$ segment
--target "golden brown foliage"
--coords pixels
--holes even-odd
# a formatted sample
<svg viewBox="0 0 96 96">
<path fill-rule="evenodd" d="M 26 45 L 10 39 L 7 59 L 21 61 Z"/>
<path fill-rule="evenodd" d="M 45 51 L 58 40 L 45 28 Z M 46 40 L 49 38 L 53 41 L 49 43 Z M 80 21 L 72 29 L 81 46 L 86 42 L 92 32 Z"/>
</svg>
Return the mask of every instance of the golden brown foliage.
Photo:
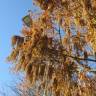
<svg viewBox="0 0 96 96">
<path fill-rule="evenodd" d="M 15 45 L 17 42 L 17 46 L 13 49 L 12 53 L 8 58 L 9 61 L 13 61 L 17 63 L 16 66 L 16 70 L 21 71 L 19 70 L 23 70 L 26 74 L 26 79 L 30 81 L 30 85 L 31 87 L 35 85 L 37 81 L 39 85 L 37 89 L 40 93 L 42 90 L 45 92 L 46 96 L 49 94 L 56 96 L 95 96 L 96 94 L 96 88 L 95 88 L 91 85 L 90 80 L 91 78 L 87 76 L 87 73 L 91 71 L 93 69 L 87 64 L 91 63 L 88 61 L 96 62 L 96 60 L 91 59 L 88 57 L 93 56 L 96 51 L 96 0 L 34 0 L 35 3 L 40 6 L 40 8 L 43 10 L 36 20 L 34 17 L 30 17 L 32 18 L 32 25 L 29 27 L 24 26 L 22 30 L 22 35 L 24 39 L 22 43 L 21 42 L 19 47 L 17 41 L 17 40 L 20 41 L 21 39 L 15 39 L 16 35 L 12 40 L 12 45 Z M 20 38 L 22 37 L 16 36 Z"/>
</svg>

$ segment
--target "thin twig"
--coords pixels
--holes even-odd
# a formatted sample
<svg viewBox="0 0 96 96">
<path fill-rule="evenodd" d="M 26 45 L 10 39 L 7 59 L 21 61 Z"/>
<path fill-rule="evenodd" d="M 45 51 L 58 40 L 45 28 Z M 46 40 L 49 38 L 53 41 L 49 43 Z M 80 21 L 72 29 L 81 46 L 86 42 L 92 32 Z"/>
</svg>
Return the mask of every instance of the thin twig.
<svg viewBox="0 0 96 96">
<path fill-rule="evenodd" d="M 65 55 L 64 56 L 70 57 L 74 59 L 80 60 L 89 61 L 96 62 L 96 60 L 89 58 L 80 58 L 75 56 Z"/>
<path fill-rule="evenodd" d="M 61 32 L 60 33 L 61 29 L 60 31 L 60 25 L 59 27 L 59 36 L 61 45 L 62 45 L 62 41 Z"/>
</svg>

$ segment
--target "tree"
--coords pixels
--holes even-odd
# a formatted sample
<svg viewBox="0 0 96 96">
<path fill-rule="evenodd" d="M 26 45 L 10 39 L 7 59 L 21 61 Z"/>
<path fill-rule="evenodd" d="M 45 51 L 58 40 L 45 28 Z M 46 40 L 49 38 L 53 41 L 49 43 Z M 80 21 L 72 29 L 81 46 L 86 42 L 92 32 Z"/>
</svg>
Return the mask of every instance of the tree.
<svg viewBox="0 0 96 96">
<path fill-rule="evenodd" d="M 40 7 L 41 9 L 40 14 L 36 13 L 29 13 L 26 20 L 26 17 L 23 18 L 24 25 L 22 29 L 22 35 L 20 36 L 14 36 L 12 39 L 13 50 L 11 54 L 8 58 L 8 60 L 13 62 L 14 64 L 15 62 L 15 67 L 16 71 L 21 71 L 21 70 L 26 73 L 25 80 L 27 84 L 27 85 L 32 86 L 30 87 L 36 86 L 36 95 L 41 94 L 40 96 L 43 94 L 47 94 L 45 95 L 47 96 L 50 94 L 56 96 L 87 96 L 85 95 L 91 96 L 95 96 L 96 94 L 96 88 L 92 85 L 96 84 L 95 79 L 94 79 L 96 75 L 91 66 L 89 66 L 90 62 L 96 62 L 95 56 L 96 52 L 96 17 L 95 19 L 96 13 L 96 1 L 94 0 L 34 0 L 34 3 Z M 93 73 L 93 76 L 91 77 L 86 74 L 90 73 L 89 74 Z M 94 84 L 92 83 L 94 80 Z"/>
</svg>

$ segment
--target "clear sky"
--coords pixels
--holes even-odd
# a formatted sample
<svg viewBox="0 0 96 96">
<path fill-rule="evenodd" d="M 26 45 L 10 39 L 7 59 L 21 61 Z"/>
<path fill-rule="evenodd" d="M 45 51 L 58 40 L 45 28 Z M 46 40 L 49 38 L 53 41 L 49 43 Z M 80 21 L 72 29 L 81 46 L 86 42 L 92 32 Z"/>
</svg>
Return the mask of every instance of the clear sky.
<svg viewBox="0 0 96 96">
<path fill-rule="evenodd" d="M 12 80 L 14 80 L 14 78 L 13 74 L 10 74 L 9 69 L 11 64 L 7 62 L 6 63 L 6 58 L 9 54 L 11 50 L 11 36 L 16 34 L 20 34 L 20 31 L 22 27 L 22 17 L 26 15 L 29 9 L 33 10 L 34 11 L 35 9 L 33 5 L 32 4 L 32 0 L 0 0 L 0 86 L 2 86 L 7 83 L 11 81 Z"/>
</svg>

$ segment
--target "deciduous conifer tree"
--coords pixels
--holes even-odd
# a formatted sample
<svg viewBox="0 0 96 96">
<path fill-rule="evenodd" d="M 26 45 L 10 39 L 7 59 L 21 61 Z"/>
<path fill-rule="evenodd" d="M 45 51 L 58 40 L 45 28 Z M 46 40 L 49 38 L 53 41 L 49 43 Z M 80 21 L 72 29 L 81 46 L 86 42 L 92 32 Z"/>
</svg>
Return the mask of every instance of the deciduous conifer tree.
<svg viewBox="0 0 96 96">
<path fill-rule="evenodd" d="M 11 54 L 8 58 L 8 60 L 13 62 L 14 64 L 15 62 L 15 70 L 18 71 L 22 71 L 26 73 L 24 85 L 25 83 L 29 86 L 32 87 L 36 86 L 34 91 L 36 96 L 43 96 L 42 94 L 46 94 L 44 96 L 49 96 L 49 94 L 51 94 L 50 96 L 96 96 L 96 83 L 94 78 L 95 78 L 95 71 L 93 71 L 92 66 L 88 66 L 93 63 L 92 62 L 96 63 L 96 59 L 94 57 L 96 53 L 96 0 L 34 0 L 34 3 L 41 8 L 41 10 L 38 15 L 38 13 L 31 13 L 24 22 L 24 27 L 23 25 L 21 36 L 16 36 L 20 38 L 12 38 L 12 44 L 14 45 L 16 44 L 15 48 L 13 49 Z M 87 76 L 88 72 L 90 76 L 91 72 L 93 76 L 94 77 Z M 28 21 L 26 26 L 26 20 L 31 20 L 29 21 Z M 22 41 L 21 43 L 19 42 Z"/>
</svg>

